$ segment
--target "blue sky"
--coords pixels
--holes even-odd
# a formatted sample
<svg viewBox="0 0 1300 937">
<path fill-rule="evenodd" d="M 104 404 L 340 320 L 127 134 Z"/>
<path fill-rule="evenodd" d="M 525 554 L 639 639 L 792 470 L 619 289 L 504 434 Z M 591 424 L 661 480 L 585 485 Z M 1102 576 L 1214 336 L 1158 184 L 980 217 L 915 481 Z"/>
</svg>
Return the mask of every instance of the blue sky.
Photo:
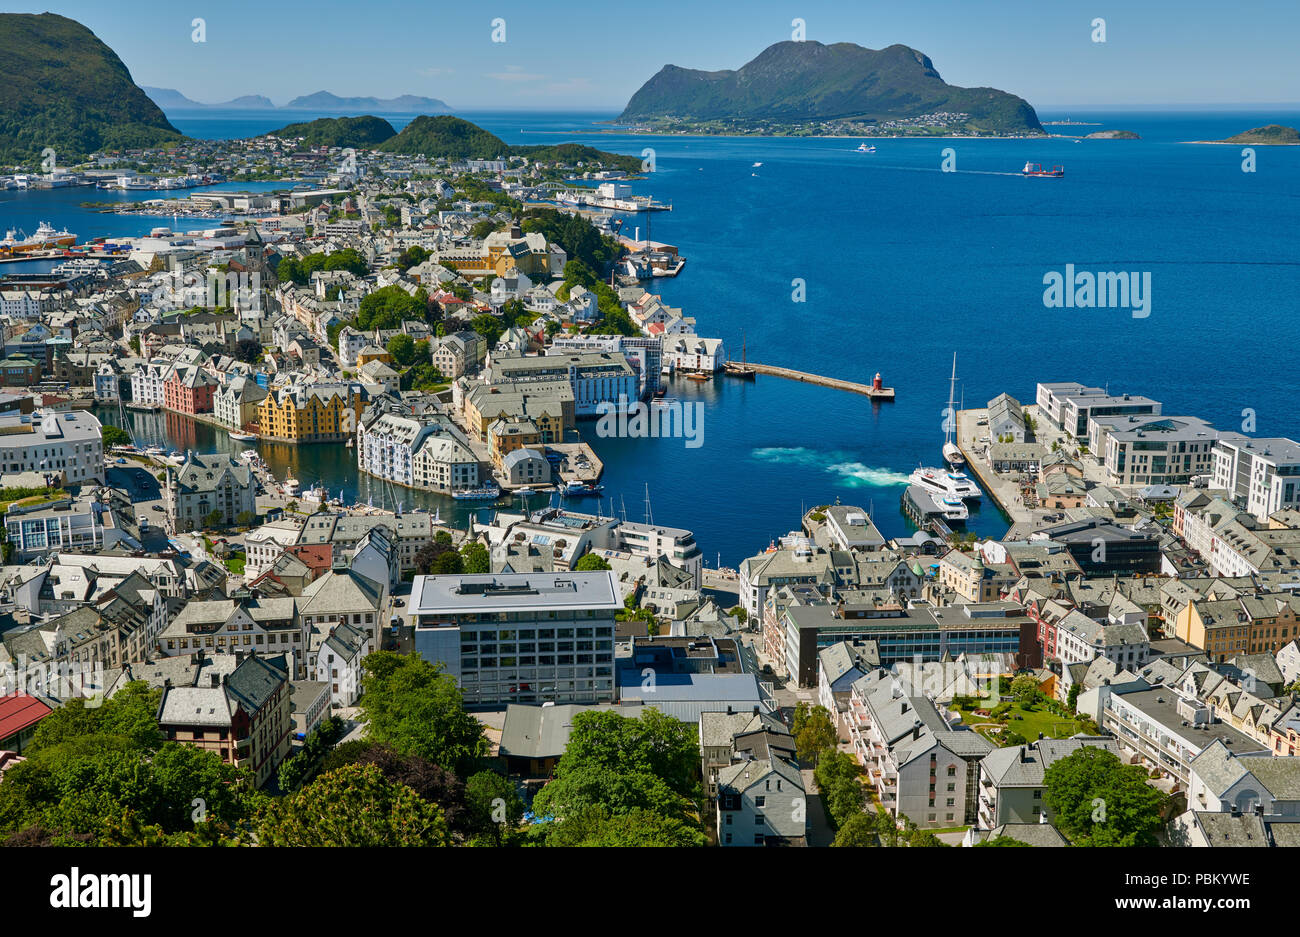
<svg viewBox="0 0 1300 937">
<path fill-rule="evenodd" d="M 901 42 L 929 55 L 941 75 L 952 84 L 996 87 L 1021 95 L 1038 109 L 1087 105 L 1300 103 L 1300 74 L 1291 57 L 1300 28 L 1300 4 L 1292 0 L 1247 0 L 1233 5 L 1209 0 L 932 0 L 827 2 L 755 0 L 737 3 L 671 0 L 642 4 L 586 0 L 550 2 L 367 0 L 363 3 L 225 0 L 76 1 L 37 7 L 9 6 L 9 12 L 55 12 L 83 22 L 120 55 L 138 84 L 175 88 L 196 101 L 215 102 L 246 94 L 264 94 L 280 105 L 295 96 L 324 89 L 342 95 L 422 94 L 443 99 L 456 109 L 620 110 L 635 90 L 666 63 L 702 69 L 737 68 L 771 43 L 791 38 L 791 20 L 803 18 L 808 40 L 854 42 L 874 49 Z M 191 20 L 206 19 L 206 43 L 191 42 Z M 1106 43 L 1093 43 L 1091 21 L 1106 19 Z M 491 42 L 492 19 L 505 19 L 505 43 Z"/>
</svg>

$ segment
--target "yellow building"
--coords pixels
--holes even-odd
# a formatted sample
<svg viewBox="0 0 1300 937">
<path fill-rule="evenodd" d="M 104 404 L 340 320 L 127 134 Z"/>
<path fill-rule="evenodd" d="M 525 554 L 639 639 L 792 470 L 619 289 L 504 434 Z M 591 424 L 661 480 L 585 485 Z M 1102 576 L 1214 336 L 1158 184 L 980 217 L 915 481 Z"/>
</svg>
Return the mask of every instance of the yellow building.
<svg viewBox="0 0 1300 937">
<path fill-rule="evenodd" d="M 506 455 L 519 448 L 540 448 L 547 440 L 543 440 L 543 435 L 536 423 L 531 420 L 516 420 L 498 419 L 491 424 L 488 431 L 488 440 L 492 462 L 497 469 L 501 469 Z"/>
<path fill-rule="evenodd" d="M 544 235 L 537 233 L 524 233 L 516 226 L 507 231 L 492 232 L 478 245 L 441 251 L 435 255 L 436 261 L 454 268 L 461 275 L 473 278 L 485 276 L 507 276 L 516 270 L 534 279 L 551 276 L 551 252 Z"/>
<path fill-rule="evenodd" d="M 261 437 L 299 443 L 342 442 L 352 437 L 365 406 L 360 384 L 315 384 L 310 386 L 290 385 L 273 390 L 258 406 L 258 426 Z"/>
<path fill-rule="evenodd" d="M 1242 654 L 1263 653 L 1273 654 L 1300 635 L 1300 598 L 1288 592 L 1191 602 L 1175 618 L 1175 633 L 1177 637 L 1205 651 L 1212 661 Z"/>
<path fill-rule="evenodd" d="M 356 362 L 358 367 L 373 361 L 379 361 L 387 364 L 391 364 L 393 360 L 391 354 L 384 348 L 374 345 L 365 345 L 357 354 Z"/>
<path fill-rule="evenodd" d="M 498 420 L 510 421 L 527 420 L 535 425 L 540 435 L 539 443 L 546 444 L 564 441 L 566 430 L 574 426 L 572 390 L 567 383 L 532 385 L 526 392 L 511 385 L 477 385 L 465 395 L 463 408 L 466 428 L 481 440 L 488 441 L 489 429 Z"/>
</svg>

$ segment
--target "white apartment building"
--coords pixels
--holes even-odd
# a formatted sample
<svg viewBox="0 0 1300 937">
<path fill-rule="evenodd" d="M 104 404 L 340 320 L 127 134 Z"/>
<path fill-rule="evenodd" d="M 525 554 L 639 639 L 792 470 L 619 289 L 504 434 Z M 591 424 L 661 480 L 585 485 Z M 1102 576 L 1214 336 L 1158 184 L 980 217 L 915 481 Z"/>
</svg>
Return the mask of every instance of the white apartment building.
<svg viewBox="0 0 1300 937">
<path fill-rule="evenodd" d="M 131 377 L 132 399 L 134 403 L 150 405 L 162 405 L 165 400 L 165 383 L 173 368 L 173 363 L 165 359 L 153 359 L 137 367 Z"/>
<path fill-rule="evenodd" d="M 715 372 L 720 371 L 728 358 L 723 339 L 704 338 L 691 334 L 664 337 L 662 348 L 662 363 L 677 370 Z"/>
<path fill-rule="evenodd" d="M 1143 417 L 1130 415 L 1118 417 L 1090 417 L 1088 427 L 1089 445 L 1103 462 L 1107 473 L 1107 483 L 1112 485 L 1139 486 L 1189 483 L 1193 476 L 1210 473 L 1213 463 L 1212 451 L 1219 439 L 1243 438 L 1239 434 L 1221 433 L 1205 420 L 1189 416 L 1165 416 Z"/>
<path fill-rule="evenodd" d="M 408 487 L 447 492 L 478 487 L 481 478 L 480 463 L 460 431 L 444 416 L 437 414 L 410 416 L 371 410 L 363 418 L 357 429 L 356 453 L 360 470 L 375 477 L 383 478 Z"/>
<path fill-rule="evenodd" d="M 1261 521 L 1281 509 L 1300 505 L 1300 443 L 1285 437 L 1251 439 L 1239 437 L 1220 439 L 1213 450 L 1212 488 L 1228 491 L 1236 502 Z"/>
<path fill-rule="evenodd" d="M 93 481 L 104 483 L 104 461 L 101 423 L 87 411 L 60 412 L 37 411 L 32 414 L 0 414 L 0 473 L 36 472 L 45 475 L 58 475 L 71 484 L 83 484 Z"/>
<path fill-rule="evenodd" d="M 300 534 L 300 525 L 291 521 L 278 521 L 269 523 L 247 533 L 245 537 L 246 558 L 244 578 L 246 582 L 251 582 L 272 566 L 285 548 L 296 543 Z"/>
</svg>

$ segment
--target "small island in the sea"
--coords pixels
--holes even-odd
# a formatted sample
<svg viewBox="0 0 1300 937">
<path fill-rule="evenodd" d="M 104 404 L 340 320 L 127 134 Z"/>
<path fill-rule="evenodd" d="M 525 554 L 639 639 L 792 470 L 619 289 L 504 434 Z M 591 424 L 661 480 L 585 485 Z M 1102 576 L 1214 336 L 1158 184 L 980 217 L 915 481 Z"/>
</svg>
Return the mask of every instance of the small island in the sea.
<svg viewBox="0 0 1300 937">
<path fill-rule="evenodd" d="M 1141 138 L 1136 132 L 1125 130 L 1104 130 L 1087 134 L 1081 139 L 1098 140 L 1137 140 Z"/>
<path fill-rule="evenodd" d="M 1223 140 L 1211 141 L 1192 141 L 1196 143 L 1205 143 L 1239 145 L 1300 145 L 1300 133 L 1294 128 L 1277 124 L 1271 124 L 1242 132 Z"/>
<path fill-rule="evenodd" d="M 1022 97 L 993 88 L 964 88 L 946 84 L 925 54 L 899 43 L 877 51 L 846 42 L 826 45 L 812 40 L 778 42 L 737 70 L 705 71 L 666 65 L 635 93 L 616 122 L 641 132 L 719 135 L 884 136 L 973 136 L 1012 137 L 1043 136 L 1043 129 L 1034 110 Z"/>
</svg>

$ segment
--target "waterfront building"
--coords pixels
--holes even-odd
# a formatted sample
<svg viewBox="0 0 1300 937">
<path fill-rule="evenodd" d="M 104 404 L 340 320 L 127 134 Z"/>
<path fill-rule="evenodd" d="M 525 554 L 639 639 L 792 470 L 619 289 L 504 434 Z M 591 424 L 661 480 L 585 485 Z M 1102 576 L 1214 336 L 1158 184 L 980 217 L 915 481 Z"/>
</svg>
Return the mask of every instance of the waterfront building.
<svg viewBox="0 0 1300 937">
<path fill-rule="evenodd" d="M 233 526 L 241 514 L 256 515 L 256 480 L 248 464 L 223 453 L 199 454 L 189 453 L 185 462 L 179 469 L 167 468 L 165 488 L 165 502 L 168 517 L 175 531 L 201 530 L 208 526 Z M 208 518 L 215 511 L 221 518 L 215 525 L 209 525 Z"/>
<path fill-rule="evenodd" d="M 408 613 L 415 630 L 415 650 L 427 661 L 440 664 L 458 681 L 467 704 L 612 702 L 614 698 L 614 617 L 624 607 L 612 571 L 591 572 L 418 576 L 414 580 Z"/>
<path fill-rule="evenodd" d="M 137 404 L 150 405 L 163 405 L 165 398 L 165 384 L 172 370 L 172 362 L 159 358 L 154 358 L 136 367 L 131 376 L 132 401 Z"/>
<path fill-rule="evenodd" d="M 479 461 L 461 432 L 448 417 L 439 413 L 417 415 L 392 412 L 372 406 L 365 413 L 358 427 L 356 448 L 358 467 L 367 474 L 392 481 L 403 486 L 446 493 L 463 489 L 479 487 L 482 478 Z"/>
<path fill-rule="evenodd" d="M 120 379 L 122 372 L 120 367 L 114 360 L 106 360 L 100 362 L 96 369 L 93 380 L 93 394 L 96 402 L 116 405 L 121 399 Z"/>
<path fill-rule="evenodd" d="M 1189 483 L 1193 476 L 1211 474 L 1213 467 L 1213 450 L 1218 440 L 1247 440 L 1242 434 L 1218 432 L 1211 424 L 1197 417 L 1179 416 L 1163 416 L 1144 418 L 1135 416 L 1113 417 L 1092 416 L 1088 428 L 1089 446 L 1105 466 L 1108 484 L 1127 486 L 1173 485 Z"/>
<path fill-rule="evenodd" d="M 642 399 L 652 394 L 659 388 L 663 357 L 663 337 L 656 335 L 638 335 L 634 336 L 583 334 L 556 334 L 546 352 L 548 356 L 587 352 L 621 353 L 637 373 L 639 395 Z"/>
<path fill-rule="evenodd" d="M 233 655 L 222 655 L 226 660 L 200 671 L 199 686 L 164 686 L 157 716 L 165 740 L 216 752 L 223 762 L 248 770 L 256 787 L 261 787 L 273 778 L 280 764 L 289 754 L 292 729 L 289 682 L 285 673 L 258 656 L 247 656 L 235 664 Z"/>
<path fill-rule="evenodd" d="M 299 443 L 343 442 L 350 438 L 361 417 L 364 404 L 362 388 L 358 382 L 338 383 L 290 384 L 271 390 L 257 406 L 257 418 L 260 434 L 263 438 Z"/>
<path fill-rule="evenodd" d="M 999 441 L 1011 437 L 1008 441 L 1014 443 L 1024 443 L 1026 438 L 1026 428 L 1023 409 L 1019 401 L 1004 392 L 987 403 L 988 421 L 987 431 L 992 440 Z"/>
<path fill-rule="evenodd" d="M 101 423 L 87 411 L 56 412 L 52 411 L 37 411 L 31 414 L 8 412 L 0 414 L 0 474 L 35 472 L 43 476 L 56 476 L 65 484 L 83 485 L 93 481 L 104 483 L 104 460 Z"/>
<path fill-rule="evenodd" d="M 573 390 L 567 381 L 513 385 L 473 382 L 464 387 L 462 381 L 454 385 L 453 403 L 456 396 L 460 396 L 460 406 L 467 431 L 487 443 L 489 428 L 498 421 L 527 420 L 538 428 L 542 444 L 562 442 L 570 429 L 575 427 L 575 411 Z"/>
<path fill-rule="evenodd" d="M 212 411 L 215 418 L 223 425 L 236 430 L 241 430 L 246 426 L 257 421 L 258 405 L 267 395 L 267 391 L 252 378 L 241 376 L 235 378 L 215 391 L 212 400 Z"/>
<path fill-rule="evenodd" d="M 1251 438 L 1220 436 L 1212 451 L 1212 488 L 1227 491 L 1230 498 L 1260 521 L 1266 521 L 1269 516 L 1282 509 L 1300 506 L 1300 444 L 1288 438 Z"/>
<path fill-rule="evenodd" d="M 510 450 L 501 460 L 499 467 L 508 485 L 550 484 L 551 480 L 551 467 L 542 452 L 535 448 L 517 447 Z"/>
<path fill-rule="evenodd" d="M 677 370 L 713 373 L 719 372 L 728 358 L 723 339 L 702 338 L 696 335 L 665 336 L 662 341 L 662 363 Z"/>
<path fill-rule="evenodd" d="M 199 367 L 179 364 L 171 370 L 163 385 L 164 395 L 163 404 L 166 408 L 189 415 L 211 413 L 213 408 L 213 398 L 219 383 Z"/>
<path fill-rule="evenodd" d="M 1071 436 L 1082 439 L 1087 437 L 1089 419 L 1095 417 L 1153 416 L 1161 414 L 1161 403 L 1149 398 L 1132 395 L 1110 395 L 1106 390 L 1071 382 L 1061 383 L 1038 383 L 1036 399 L 1039 410 L 1055 425 Z"/>
<path fill-rule="evenodd" d="M 824 528 L 833 546 L 841 550 L 852 551 L 870 551 L 877 550 L 885 546 L 886 541 L 864 508 L 858 506 L 835 504 L 825 508 L 820 512 L 825 516 Z"/>
<path fill-rule="evenodd" d="M 514 385 L 515 389 L 523 389 L 535 384 L 567 381 L 572 389 L 575 416 L 580 417 L 594 417 L 602 414 L 602 404 L 622 410 L 638 399 L 637 376 L 622 353 L 588 352 L 575 354 L 501 358 L 495 360 L 487 372 L 487 383 Z"/>
</svg>

